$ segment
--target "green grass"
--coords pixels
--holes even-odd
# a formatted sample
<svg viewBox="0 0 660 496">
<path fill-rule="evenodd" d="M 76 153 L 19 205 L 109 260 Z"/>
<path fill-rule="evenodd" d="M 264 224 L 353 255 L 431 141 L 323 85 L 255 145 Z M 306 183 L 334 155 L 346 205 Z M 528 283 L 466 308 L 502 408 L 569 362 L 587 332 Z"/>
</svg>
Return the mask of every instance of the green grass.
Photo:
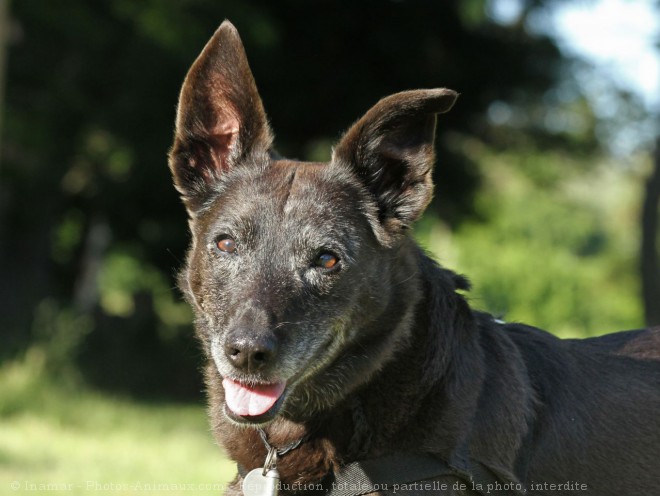
<svg viewBox="0 0 660 496">
<path fill-rule="evenodd" d="M 213 440 L 202 405 L 159 404 L 142 404 L 80 388 L 58 385 L 44 379 L 30 358 L 22 363 L 5 364 L 0 370 L 0 494 L 51 494 L 55 488 L 69 495 L 106 493 L 115 494 L 221 494 L 225 486 L 235 473 L 235 465 L 227 459 Z"/>
</svg>

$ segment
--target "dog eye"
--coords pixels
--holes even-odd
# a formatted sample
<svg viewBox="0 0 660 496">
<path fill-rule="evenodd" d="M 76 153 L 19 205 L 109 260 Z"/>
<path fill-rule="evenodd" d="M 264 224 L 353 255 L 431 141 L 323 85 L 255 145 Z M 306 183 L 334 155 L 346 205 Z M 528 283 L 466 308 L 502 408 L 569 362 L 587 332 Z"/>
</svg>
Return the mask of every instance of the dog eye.
<svg viewBox="0 0 660 496">
<path fill-rule="evenodd" d="M 231 254 L 235 253 L 237 248 L 236 241 L 229 236 L 223 236 L 216 241 L 216 246 L 218 250 L 224 253 Z"/>
<path fill-rule="evenodd" d="M 317 256 L 314 262 L 314 266 L 328 270 L 335 268 L 339 260 L 334 254 L 327 252 L 323 252 Z"/>
</svg>

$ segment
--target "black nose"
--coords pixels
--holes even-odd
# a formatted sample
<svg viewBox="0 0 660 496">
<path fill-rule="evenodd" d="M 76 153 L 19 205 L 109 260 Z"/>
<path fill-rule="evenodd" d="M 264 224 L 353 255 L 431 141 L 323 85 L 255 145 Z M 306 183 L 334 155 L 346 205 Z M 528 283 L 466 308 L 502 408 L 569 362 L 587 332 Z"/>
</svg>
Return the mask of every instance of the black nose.
<svg viewBox="0 0 660 496">
<path fill-rule="evenodd" d="M 237 368 L 243 371 L 250 372 L 254 372 L 263 369 L 274 360 L 277 350 L 277 342 L 275 336 L 270 334 L 260 335 L 252 335 L 247 332 L 241 332 L 228 336 L 225 345 L 225 354 L 232 364 Z"/>
</svg>

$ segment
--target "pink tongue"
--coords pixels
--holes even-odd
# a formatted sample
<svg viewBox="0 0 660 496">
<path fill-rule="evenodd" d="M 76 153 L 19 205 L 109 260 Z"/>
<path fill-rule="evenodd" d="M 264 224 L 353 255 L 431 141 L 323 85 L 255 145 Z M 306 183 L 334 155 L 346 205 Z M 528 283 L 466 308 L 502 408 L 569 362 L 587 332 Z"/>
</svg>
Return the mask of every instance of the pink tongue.
<svg viewBox="0 0 660 496">
<path fill-rule="evenodd" d="M 225 400 L 228 407 L 234 414 L 242 416 L 257 416 L 266 413 L 276 402 L 282 394 L 285 388 L 285 382 L 263 385 L 247 386 L 226 378 L 222 382 L 225 392 Z"/>
</svg>

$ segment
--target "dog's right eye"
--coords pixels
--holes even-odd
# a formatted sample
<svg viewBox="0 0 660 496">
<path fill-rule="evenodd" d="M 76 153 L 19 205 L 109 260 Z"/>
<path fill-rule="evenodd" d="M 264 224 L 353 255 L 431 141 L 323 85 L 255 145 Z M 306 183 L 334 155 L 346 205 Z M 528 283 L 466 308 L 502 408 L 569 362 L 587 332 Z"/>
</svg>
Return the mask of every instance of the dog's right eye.
<svg viewBox="0 0 660 496">
<path fill-rule="evenodd" d="M 219 251 L 224 253 L 231 254 L 235 253 L 237 248 L 236 241 L 229 236 L 223 236 L 216 240 L 216 247 Z"/>
</svg>

